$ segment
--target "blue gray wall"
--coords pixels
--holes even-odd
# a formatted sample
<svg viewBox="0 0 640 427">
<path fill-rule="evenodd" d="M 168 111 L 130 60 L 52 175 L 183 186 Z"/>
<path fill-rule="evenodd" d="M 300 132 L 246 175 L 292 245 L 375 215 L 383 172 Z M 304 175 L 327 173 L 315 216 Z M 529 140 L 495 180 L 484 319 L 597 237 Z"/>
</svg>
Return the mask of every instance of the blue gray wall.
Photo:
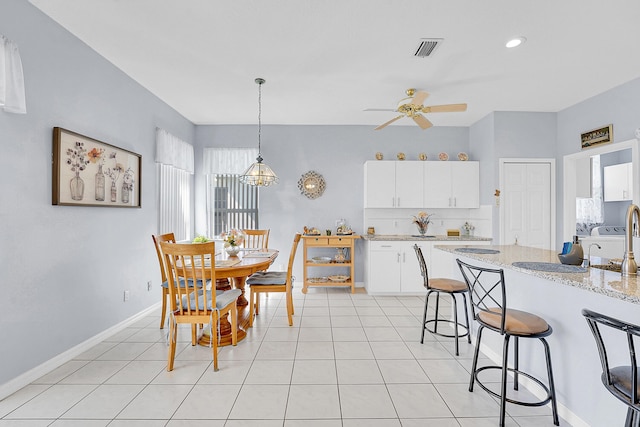
<svg viewBox="0 0 640 427">
<path fill-rule="evenodd" d="M 0 188 L 4 199 L 0 206 L 0 224 L 3 242 L 0 248 L 0 269 L 4 274 L 0 286 L 6 302 L 0 318 L 0 385 L 160 301 L 158 266 L 149 236 L 157 231 L 157 216 L 155 168 L 155 127 L 161 127 L 196 146 L 196 195 L 203 194 L 201 151 L 207 146 L 257 146 L 257 126 L 195 126 L 25 1 L 4 0 L 0 5 L 0 32 L 17 43 L 22 54 L 27 90 L 27 115 L 0 114 L 0 132 L 3 154 L 0 158 Z M 424 132 L 415 127 L 393 126 L 377 132 L 366 126 L 263 126 L 263 157 L 282 179 L 279 185 L 261 190 L 261 226 L 273 229 L 272 246 L 288 251 L 292 234 L 306 224 L 328 229 L 337 218 L 346 218 L 357 231 L 362 233 L 363 203 L 363 163 L 380 150 L 388 160 L 402 150 L 411 160 L 424 151 L 433 160 L 441 150 L 453 155 L 463 150 L 480 163 L 481 204 L 492 204 L 497 181 L 497 159 L 501 157 L 556 157 L 558 168 L 558 236 L 562 236 L 562 156 L 579 151 L 580 132 L 613 122 L 615 141 L 629 140 L 640 123 L 640 78 L 555 114 L 495 112 L 468 128 L 434 128 Z M 142 209 L 118 209 L 51 206 L 51 131 L 57 125 L 143 155 Z M 322 174 L 328 183 L 322 198 L 310 201 L 298 193 L 297 180 L 310 169 Z M 205 231 L 203 196 L 196 196 L 195 232 Z M 123 290 L 131 290 L 131 301 L 122 302 Z M 155 281 L 152 293 L 145 290 L 148 279 Z M 356 279 L 362 280 L 361 264 Z"/>
<path fill-rule="evenodd" d="M 581 151 L 580 144 L 580 134 L 592 129 L 611 124 L 613 125 L 613 144 L 635 138 L 635 129 L 640 128 L 640 77 L 627 83 L 614 88 L 604 93 L 597 95 L 557 113 L 557 168 L 558 172 L 557 203 L 558 208 L 557 217 L 558 226 L 556 235 L 559 246 L 563 239 L 562 223 L 563 219 L 562 204 L 563 198 L 562 175 L 563 165 L 562 160 L 565 155 Z"/>
<path fill-rule="evenodd" d="M 0 33 L 17 43 L 22 57 L 26 83 L 27 115 L 16 115 L 0 111 L 0 137 L 2 154 L 0 158 L 0 220 L 1 238 L 0 251 L 1 291 L 4 305 L 0 315 L 0 385 L 141 311 L 159 301 L 159 271 L 150 235 L 157 231 L 157 217 L 155 163 L 155 127 L 159 126 L 189 141 L 194 139 L 194 126 L 111 64 L 24 0 L 3 0 L 0 6 Z M 142 209 L 129 209 L 52 206 L 52 129 L 58 126 L 142 154 Z M 130 290 L 131 300 L 123 303 L 123 290 Z M 149 293 L 146 288 L 147 280 L 154 280 L 155 288 Z"/>
<path fill-rule="evenodd" d="M 283 251 L 276 265 L 286 262 L 293 234 L 307 225 L 322 229 L 335 228 L 335 220 L 342 218 L 358 233 L 366 232 L 363 228 L 363 163 L 368 160 L 373 160 L 376 152 L 382 152 L 385 159 L 395 159 L 398 152 L 404 152 L 408 160 L 417 160 L 419 153 L 425 152 L 429 159 L 436 159 L 439 152 L 446 152 L 453 158 L 459 152 L 468 150 L 468 127 L 437 127 L 425 132 L 416 126 L 392 126 L 376 132 L 371 126 L 262 126 L 262 157 L 278 176 L 281 182 L 275 186 L 260 189 L 260 228 L 271 228 L 270 245 Z M 216 146 L 235 147 L 257 147 L 257 126 L 229 126 L 198 126 L 196 133 L 196 158 L 200 159 L 203 148 Z M 299 193 L 298 182 L 302 174 L 313 169 L 323 176 L 326 182 L 326 189 L 322 197 L 312 200 Z M 196 196 L 196 230 L 203 233 L 206 228 L 205 208 L 203 196 Z M 293 274 L 301 280 L 302 276 L 301 263 L 302 251 L 300 249 Z M 204 195 L 204 180 L 197 171 L 196 195 Z M 356 281 L 363 281 L 363 262 L 357 262 Z M 359 243 L 356 256 L 363 260 L 362 243 Z M 201 170 L 197 159 L 196 171 Z"/>
</svg>

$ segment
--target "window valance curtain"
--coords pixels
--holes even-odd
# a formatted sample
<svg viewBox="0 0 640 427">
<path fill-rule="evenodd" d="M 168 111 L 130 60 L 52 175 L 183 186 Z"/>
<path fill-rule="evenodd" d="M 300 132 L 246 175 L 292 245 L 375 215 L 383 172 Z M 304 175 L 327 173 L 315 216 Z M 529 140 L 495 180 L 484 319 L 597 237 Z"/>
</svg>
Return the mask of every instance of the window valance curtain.
<svg viewBox="0 0 640 427">
<path fill-rule="evenodd" d="M 253 163 L 258 155 L 258 150 L 255 148 L 204 148 L 204 174 L 241 174 Z"/>
<path fill-rule="evenodd" d="M 186 142 L 162 129 L 158 128 L 156 132 L 156 143 L 157 147 L 156 154 L 156 163 L 160 163 L 166 165 L 170 165 L 178 169 L 186 171 L 193 175 L 194 171 L 194 150 L 192 145 Z"/>
<path fill-rule="evenodd" d="M 26 111 L 26 105 L 23 70 L 20 55 L 16 44 L 2 35 L 0 35 L 0 108 L 7 112 L 24 114 Z"/>
</svg>

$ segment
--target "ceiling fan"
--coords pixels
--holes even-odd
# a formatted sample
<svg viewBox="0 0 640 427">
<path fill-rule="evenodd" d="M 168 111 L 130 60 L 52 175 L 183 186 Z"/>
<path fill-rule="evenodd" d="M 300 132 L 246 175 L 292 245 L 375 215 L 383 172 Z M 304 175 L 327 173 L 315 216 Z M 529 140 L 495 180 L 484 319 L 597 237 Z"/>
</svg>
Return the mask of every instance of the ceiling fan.
<svg viewBox="0 0 640 427">
<path fill-rule="evenodd" d="M 407 98 L 400 100 L 396 109 L 369 109 L 366 111 L 395 111 L 401 113 L 400 115 L 375 128 L 375 130 L 379 130 L 404 117 L 408 117 L 414 120 L 420 128 L 425 129 L 434 126 L 422 113 L 453 112 L 461 112 L 466 111 L 467 107 L 466 103 L 431 106 L 422 105 L 429 94 L 427 91 L 418 91 L 412 88 L 406 90 Z"/>
</svg>

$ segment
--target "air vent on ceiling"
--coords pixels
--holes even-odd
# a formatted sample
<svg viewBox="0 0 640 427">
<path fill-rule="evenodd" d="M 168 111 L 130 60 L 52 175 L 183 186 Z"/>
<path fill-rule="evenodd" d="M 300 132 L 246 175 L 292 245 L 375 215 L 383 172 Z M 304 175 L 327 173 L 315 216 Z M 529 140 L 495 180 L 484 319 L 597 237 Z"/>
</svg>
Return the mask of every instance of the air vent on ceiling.
<svg viewBox="0 0 640 427">
<path fill-rule="evenodd" d="M 421 39 L 420 44 L 415 53 L 414 56 L 423 58 L 431 56 L 437 47 L 441 45 L 444 39 L 438 38 L 431 38 L 429 39 Z"/>
</svg>

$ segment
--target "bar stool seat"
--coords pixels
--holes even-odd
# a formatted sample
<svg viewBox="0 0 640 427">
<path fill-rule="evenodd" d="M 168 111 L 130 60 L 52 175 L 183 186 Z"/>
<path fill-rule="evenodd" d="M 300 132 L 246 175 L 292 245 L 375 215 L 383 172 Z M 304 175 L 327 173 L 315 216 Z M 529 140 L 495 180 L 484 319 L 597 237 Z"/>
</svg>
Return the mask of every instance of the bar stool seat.
<svg viewBox="0 0 640 427">
<path fill-rule="evenodd" d="M 473 266 L 457 259 L 460 270 L 469 288 L 472 312 L 473 317 L 478 323 L 476 346 L 473 358 L 469 391 L 472 392 L 475 383 L 491 395 L 500 399 L 500 427 L 505 426 L 506 403 L 516 404 L 524 406 L 541 406 L 551 403 L 554 424 L 559 426 L 555 390 L 549 346 L 545 338 L 553 333 L 552 328 L 543 318 L 528 312 L 506 308 L 506 289 L 503 269 L 492 269 Z M 519 369 L 519 338 L 535 338 L 540 340 L 544 347 L 547 371 L 548 385 L 536 377 Z M 502 361 L 502 366 L 492 365 L 478 367 L 478 358 L 482 335 L 485 328 L 504 335 Z M 507 397 L 507 388 L 508 372 L 513 373 L 513 390 L 519 390 L 518 377 L 522 375 L 537 384 L 546 394 L 545 398 L 533 402 L 517 400 Z M 500 392 L 495 392 L 480 381 L 479 374 L 486 370 L 500 370 L 502 374 L 500 385 Z M 514 337 L 514 357 L 513 368 L 508 368 L 509 342 Z"/>
<path fill-rule="evenodd" d="M 518 310 L 511 309 L 507 309 L 505 319 L 505 331 L 513 335 L 518 335 L 522 336 L 539 334 L 547 331 L 550 327 L 544 319 L 534 314 Z M 496 329 L 501 328 L 502 316 L 502 310 L 496 307 L 488 308 L 489 312 L 478 312 L 479 321 Z"/>
<path fill-rule="evenodd" d="M 469 331 L 469 325 L 468 310 L 466 298 L 468 287 L 465 282 L 453 279 L 445 278 L 429 278 L 426 264 L 421 250 L 418 245 L 414 245 L 414 249 L 417 257 L 424 283 L 424 287 L 428 290 L 425 300 L 425 304 L 423 318 L 423 324 L 420 343 L 424 343 L 425 330 L 437 335 L 455 339 L 455 355 L 459 356 L 459 338 L 467 337 L 468 343 L 471 343 Z M 439 305 L 440 293 L 450 294 L 453 305 L 454 320 L 444 319 L 439 319 Z M 459 323 L 457 317 L 458 313 L 456 295 L 461 294 L 463 299 L 465 318 L 465 324 Z M 434 319 L 427 320 L 427 315 L 429 298 L 432 293 L 436 293 L 436 302 L 435 315 Z M 438 331 L 438 323 L 446 323 L 452 325 L 454 330 L 453 334 Z M 459 334 L 459 328 L 463 328 L 464 332 Z M 433 323 L 433 328 L 428 327 Z"/>
</svg>

